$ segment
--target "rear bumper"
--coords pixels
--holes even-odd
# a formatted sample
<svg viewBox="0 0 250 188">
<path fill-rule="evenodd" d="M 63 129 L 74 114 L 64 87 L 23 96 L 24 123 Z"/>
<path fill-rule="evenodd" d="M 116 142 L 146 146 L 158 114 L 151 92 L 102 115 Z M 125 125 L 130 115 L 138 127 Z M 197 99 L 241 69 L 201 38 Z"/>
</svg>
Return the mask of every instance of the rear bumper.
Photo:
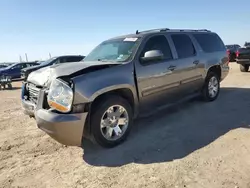
<svg viewBox="0 0 250 188">
<path fill-rule="evenodd" d="M 70 114 L 60 114 L 53 112 L 49 110 L 40 109 L 35 112 L 35 116 L 38 127 L 45 132 L 54 139 L 60 143 L 65 145 L 72 146 L 81 146 L 84 128 L 85 123 L 88 113 Z"/>
<path fill-rule="evenodd" d="M 242 65 L 249 64 L 250 64 L 250 59 L 236 59 L 236 62 L 239 64 L 244 64 Z"/>
</svg>

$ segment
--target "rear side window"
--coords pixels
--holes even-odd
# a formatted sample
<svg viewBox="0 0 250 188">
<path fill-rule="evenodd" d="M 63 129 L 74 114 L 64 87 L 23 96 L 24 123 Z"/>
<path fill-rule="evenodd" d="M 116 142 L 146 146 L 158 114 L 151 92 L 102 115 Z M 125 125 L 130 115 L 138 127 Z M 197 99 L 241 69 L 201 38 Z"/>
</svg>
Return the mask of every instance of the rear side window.
<svg viewBox="0 0 250 188">
<path fill-rule="evenodd" d="M 225 48 L 224 44 L 220 38 L 217 34 L 213 34 L 209 33 L 211 34 L 193 34 L 193 35 L 201 47 L 204 52 L 211 53 L 209 52 L 224 51 L 225 49 Z"/>
<path fill-rule="evenodd" d="M 76 56 L 78 57 L 74 57 L 74 61 L 77 62 L 81 61 L 82 59 L 83 61 L 83 57 L 81 56 Z"/>
<path fill-rule="evenodd" d="M 65 61 L 66 62 L 78 62 L 82 60 L 84 58 L 80 56 L 79 57 L 77 56 L 75 57 L 67 57 Z"/>
<path fill-rule="evenodd" d="M 171 37 L 175 46 L 178 56 L 178 58 L 186 58 L 194 56 L 196 53 L 194 46 L 189 36 L 185 34 L 172 34 Z"/>
</svg>

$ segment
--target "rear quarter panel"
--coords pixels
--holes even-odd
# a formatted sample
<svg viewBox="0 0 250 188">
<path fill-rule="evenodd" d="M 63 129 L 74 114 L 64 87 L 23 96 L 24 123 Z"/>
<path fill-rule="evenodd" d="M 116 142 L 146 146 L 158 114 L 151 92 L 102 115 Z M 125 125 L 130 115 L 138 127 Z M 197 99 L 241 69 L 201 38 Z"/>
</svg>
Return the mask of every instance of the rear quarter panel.
<svg viewBox="0 0 250 188">
<path fill-rule="evenodd" d="M 228 75 L 229 69 L 229 65 L 228 67 L 229 59 L 226 51 L 226 47 L 224 50 L 215 52 L 204 52 L 201 47 L 193 35 L 191 35 L 191 37 L 195 46 L 196 50 L 197 50 L 198 58 L 200 62 L 198 65 L 198 70 L 201 74 L 203 79 L 205 79 L 210 68 L 217 65 L 221 67 L 221 80 L 222 80 Z M 210 34 L 215 34 L 220 38 L 216 33 L 212 33 Z"/>
</svg>

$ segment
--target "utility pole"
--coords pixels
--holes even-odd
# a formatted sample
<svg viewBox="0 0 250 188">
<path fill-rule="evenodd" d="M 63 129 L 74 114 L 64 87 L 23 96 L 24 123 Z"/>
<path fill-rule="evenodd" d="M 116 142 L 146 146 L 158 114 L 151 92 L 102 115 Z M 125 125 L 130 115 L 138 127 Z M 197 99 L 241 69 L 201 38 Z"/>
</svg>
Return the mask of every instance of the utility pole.
<svg viewBox="0 0 250 188">
<path fill-rule="evenodd" d="M 19 57 L 19 61 L 22 62 L 22 58 L 20 54 Z"/>
<path fill-rule="evenodd" d="M 51 58 L 51 54 L 49 52 L 49 58 Z"/>
<path fill-rule="evenodd" d="M 27 62 L 28 62 L 28 58 L 27 53 L 25 53 L 26 61 Z"/>
</svg>

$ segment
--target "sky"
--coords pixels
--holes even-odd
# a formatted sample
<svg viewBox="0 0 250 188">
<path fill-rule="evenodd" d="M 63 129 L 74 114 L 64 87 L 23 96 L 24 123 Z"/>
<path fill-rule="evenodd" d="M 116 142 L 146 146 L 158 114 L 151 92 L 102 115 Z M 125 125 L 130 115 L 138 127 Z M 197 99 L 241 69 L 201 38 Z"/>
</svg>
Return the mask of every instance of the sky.
<svg viewBox="0 0 250 188">
<path fill-rule="evenodd" d="M 96 45 L 109 38 L 125 34 L 133 33 L 137 30 L 145 30 L 157 28 L 176 28 L 199 29 L 209 29 L 219 34 L 225 44 L 238 44 L 243 45 L 245 41 L 250 41 L 250 0 L 233 1 L 229 0 L 210 0 L 208 1 L 196 0 L 119 0 L 0 0 L 0 62 L 18 62 L 20 55 L 24 61 L 26 52 L 29 61 L 49 59 L 49 53 L 53 56 L 71 54 L 87 55 Z"/>
</svg>

